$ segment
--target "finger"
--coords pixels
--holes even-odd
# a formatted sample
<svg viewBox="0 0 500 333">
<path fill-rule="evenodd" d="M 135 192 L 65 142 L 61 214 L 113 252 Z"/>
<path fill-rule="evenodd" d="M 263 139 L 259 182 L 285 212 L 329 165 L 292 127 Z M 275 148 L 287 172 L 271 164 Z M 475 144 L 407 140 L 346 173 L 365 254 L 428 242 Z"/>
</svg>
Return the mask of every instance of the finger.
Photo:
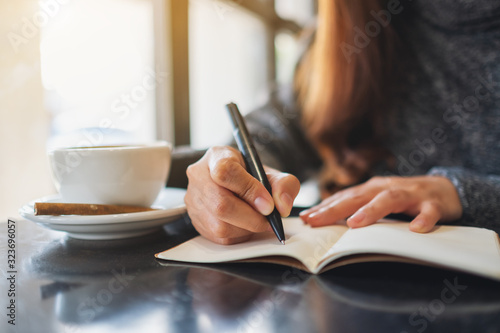
<svg viewBox="0 0 500 333">
<path fill-rule="evenodd" d="M 299 215 L 302 217 L 306 218 L 310 215 L 313 214 L 326 207 L 329 206 L 340 197 L 348 190 L 344 190 L 336 193 L 323 200 L 318 204 L 308 209 L 301 211 Z"/>
<path fill-rule="evenodd" d="M 223 222 L 215 219 L 211 216 L 208 217 L 204 217 L 203 223 L 199 223 L 201 220 L 198 218 L 192 218 L 193 225 L 198 232 L 204 237 L 218 244 L 224 245 L 228 245 L 246 241 L 254 234 L 248 231 L 238 228 Z"/>
<path fill-rule="evenodd" d="M 342 196 L 336 200 L 331 202 L 327 205 L 324 205 L 322 208 L 307 216 L 301 216 L 305 222 L 315 227 L 333 224 L 350 216 L 361 207 L 370 201 L 372 197 L 368 194 L 350 195 L 350 193 L 346 193 L 346 195 Z"/>
<path fill-rule="evenodd" d="M 282 217 L 288 217 L 293 207 L 293 203 L 300 190 L 300 183 L 298 179 L 294 176 L 290 174 L 277 171 L 272 169 L 268 169 L 267 176 L 272 188 L 273 197 L 276 207 L 280 213 Z"/>
<path fill-rule="evenodd" d="M 351 199 L 362 194 L 367 195 L 372 197 L 376 195 L 380 190 L 380 186 L 371 182 L 365 182 L 365 183 L 348 188 L 340 191 L 327 198 L 317 205 L 307 210 L 301 212 L 300 215 L 301 217 L 305 217 L 306 219 L 311 215 L 330 207 L 340 200 L 345 199 Z"/>
<path fill-rule="evenodd" d="M 268 230 L 269 225 L 264 216 L 255 210 L 246 202 L 227 189 L 219 186 L 213 183 L 207 182 L 203 187 L 197 187 L 196 193 L 191 195 L 196 201 L 197 205 L 195 208 L 199 213 L 201 219 L 211 216 L 217 221 L 225 223 L 253 233 L 262 232 Z M 235 236 L 237 235 L 228 235 L 224 234 L 224 236 L 217 236 L 220 238 Z M 225 227 L 221 226 L 221 233 L 225 232 Z M 212 228 L 217 230 L 217 225 L 212 224 Z M 189 205 L 192 207 L 195 205 Z"/>
<path fill-rule="evenodd" d="M 416 199 L 405 190 L 399 189 L 388 189 L 379 193 L 368 203 L 362 207 L 352 216 L 347 221 L 348 227 L 355 228 L 366 226 L 374 223 L 392 213 L 400 213 L 406 210 L 410 206 L 414 205 Z"/>
<path fill-rule="evenodd" d="M 426 201 L 422 203 L 420 212 L 410 224 L 410 230 L 415 232 L 422 233 L 426 233 L 432 230 L 436 224 L 442 217 L 441 211 L 439 207 L 435 202 Z"/>
<path fill-rule="evenodd" d="M 197 209 L 199 210 L 190 211 L 190 215 L 193 226 L 201 235 L 210 240 L 219 244 L 232 244 L 244 241 L 251 237 L 252 232 L 238 227 L 222 221 L 213 215 L 202 209 Z"/>
<path fill-rule="evenodd" d="M 268 215 L 274 210 L 274 200 L 264 186 L 258 180 L 248 173 L 244 165 L 240 152 L 231 152 L 231 154 L 226 153 L 225 156 L 215 155 L 209 162 L 209 169 L 212 180 L 218 185 L 229 190 L 248 203 L 263 215 Z"/>
<path fill-rule="evenodd" d="M 210 200 L 211 213 L 219 220 L 228 224 L 253 233 L 268 231 L 269 225 L 265 217 L 260 213 L 255 210 L 246 202 L 242 200 L 226 189 L 217 189 L 220 193 L 215 197 L 206 196 L 206 200 Z"/>
<path fill-rule="evenodd" d="M 211 241 L 213 241 L 218 244 L 223 245 L 231 245 L 240 243 L 245 242 L 251 238 L 253 234 L 249 234 L 244 236 L 239 237 L 225 238 L 215 238 Z"/>
</svg>

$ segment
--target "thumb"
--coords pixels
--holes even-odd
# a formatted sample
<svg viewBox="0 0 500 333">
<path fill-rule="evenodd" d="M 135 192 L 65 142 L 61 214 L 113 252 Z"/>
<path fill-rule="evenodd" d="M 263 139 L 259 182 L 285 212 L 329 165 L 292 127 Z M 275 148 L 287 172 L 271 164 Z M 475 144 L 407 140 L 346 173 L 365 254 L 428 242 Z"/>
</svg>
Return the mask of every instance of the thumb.
<svg viewBox="0 0 500 333">
<path fill-rule="evenodd" d="M 287 217 L 290 213 L 292 209 L 294 201 L 299 192 L 300 188 L 300 183 L 298 179 L 294 176 L 287 173 L 283 173 L 271 168 L 266 168 L 266 172 L 267 176 L 272 188 L 272 192 L 275 205 L 282 217 Z"/>
</svg>

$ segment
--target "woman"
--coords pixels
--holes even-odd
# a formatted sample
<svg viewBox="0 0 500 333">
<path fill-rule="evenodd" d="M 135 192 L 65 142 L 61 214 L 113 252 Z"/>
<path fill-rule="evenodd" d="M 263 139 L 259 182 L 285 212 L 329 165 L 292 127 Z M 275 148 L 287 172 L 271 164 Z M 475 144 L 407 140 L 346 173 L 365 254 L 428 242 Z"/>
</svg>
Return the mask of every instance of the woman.
<svg viewBox="0 0 500 333">
<path fill-rule="evenodd" d="M 185 201 L 194 226 L 203 236 L 217 243 L 230 244 L 247 240 L 254 233 L 270 230 L 264 215 L 270 214 L 275 204 L 283 217 L 288 215 L 299 189 L 299 181 L 318 166 L 317 155 L 323 168 L 321 182 L 324 199 L 319 205 L 301 213 L 301 218 L 313 227 L 331 224 L 343 219 L 353 228 L 366 226 L 391 213 L 403 213 L 412 217 L 409 227 L 414 232 L 428 232 L 439 222 L 480 226 L 500 231 L 500 2 L 493 0 L 369 0 L 320 0 L 317 30 L 314 41 L 297 69 L 294 106 L 273 105 L 248 116 L 253 127 L 269 131 L 260 138 L 265 147 L 262 151 L 266 164 L 276 167 L 267 171 L 273 190 L 273 197 L 246 171 L 240 154 L 232 147 L 216 147 L 209 150 L 202 159 L 188 168 L 189 185 Z M 281 119 L 280 126 L 266 124 Z"/>
</svg>

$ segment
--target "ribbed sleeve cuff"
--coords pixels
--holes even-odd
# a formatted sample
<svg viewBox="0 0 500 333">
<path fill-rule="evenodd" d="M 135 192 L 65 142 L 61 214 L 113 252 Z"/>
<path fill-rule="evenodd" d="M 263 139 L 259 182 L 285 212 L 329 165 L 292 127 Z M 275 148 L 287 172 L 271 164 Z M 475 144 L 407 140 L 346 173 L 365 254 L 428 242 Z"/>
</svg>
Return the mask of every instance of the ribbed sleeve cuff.
<svg viewBox="0 0 500 333">
<path fill-rule="evenodd" d="M 500 184 L 499 177 L 495 176 L 484 176 L 459 167 L 434 167 L 427 174 L 431 176 L 441 176 L 445 177 L 451 181 L 457 190 L 463 209 L 463 216 L 456 222 L 458 224 L 488 228 L 500 232 Z"/>
</svg>

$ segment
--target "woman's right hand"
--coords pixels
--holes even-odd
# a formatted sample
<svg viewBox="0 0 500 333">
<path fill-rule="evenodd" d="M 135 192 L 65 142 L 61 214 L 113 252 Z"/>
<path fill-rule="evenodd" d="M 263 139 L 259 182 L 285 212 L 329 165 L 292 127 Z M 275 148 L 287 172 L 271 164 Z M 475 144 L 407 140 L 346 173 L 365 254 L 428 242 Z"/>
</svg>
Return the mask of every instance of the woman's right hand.
<svg viewBox="0 0 500 333">
<path fill-rule="evenodd" d="M 189 181 L 185 201 L 189 215 L 195 228 L 201 235 L 214 242 L 226 245 L 247 241 L 253 233 L 272 231 L 266 217 L 274 210 L 274 204 L 284 218 L 289 215 L 295 198 L 299 192 L 300 184 L 297 178 L 292 175 L 269 168 L 264 168 L 272 188 L 273 198 L 259 181 L 247 172 L 244 161 L 240 152 L 232 147 L 213 147 L 197 162 L 188 167 L 187 174 Z"/>
</svg>

